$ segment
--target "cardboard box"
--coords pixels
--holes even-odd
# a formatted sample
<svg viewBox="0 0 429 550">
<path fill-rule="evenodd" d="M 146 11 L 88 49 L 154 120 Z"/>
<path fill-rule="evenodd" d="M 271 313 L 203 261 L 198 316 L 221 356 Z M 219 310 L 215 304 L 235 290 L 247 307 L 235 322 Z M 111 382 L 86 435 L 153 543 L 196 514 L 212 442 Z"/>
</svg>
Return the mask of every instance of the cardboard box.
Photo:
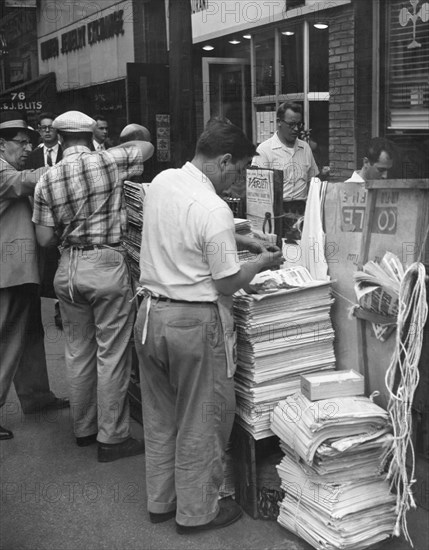
<svg viewBox="0 0 429 550">
<path fill-rule="evenodd" d="M 335 397 L 341 397 L 359 395 L 364 395 L 364 377 L 357 372 L 352 370 L 331 371 L 301 375 L 301 391 L 306 398 L 312 401 L 327 399 Z"/>
</svg>

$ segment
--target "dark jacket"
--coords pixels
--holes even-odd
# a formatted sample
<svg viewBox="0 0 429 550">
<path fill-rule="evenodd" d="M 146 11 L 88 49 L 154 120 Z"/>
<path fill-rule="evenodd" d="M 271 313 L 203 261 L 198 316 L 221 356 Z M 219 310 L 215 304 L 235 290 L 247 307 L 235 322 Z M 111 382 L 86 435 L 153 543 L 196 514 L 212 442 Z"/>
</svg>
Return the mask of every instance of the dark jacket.
<svg viewBox="0 0 429 550">
<path fill-rule="evenodd" d="M 31 152 L 26 161 L 25 169 L 36 169 L 45 166 L 44 161 L 44 147 L 38 147 Z M 56 160 L 53 157 L 53 164 L 55 164 L 62 159 L 63 153 L 61 145 L 59 144 L 58 152 Z"/>
</svg>

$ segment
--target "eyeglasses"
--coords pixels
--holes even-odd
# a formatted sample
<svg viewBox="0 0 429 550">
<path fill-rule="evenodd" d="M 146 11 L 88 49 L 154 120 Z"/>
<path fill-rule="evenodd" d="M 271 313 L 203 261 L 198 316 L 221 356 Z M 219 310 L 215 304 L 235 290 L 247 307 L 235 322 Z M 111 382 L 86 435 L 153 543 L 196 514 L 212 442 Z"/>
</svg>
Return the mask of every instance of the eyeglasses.
<svg viewBox="0 0 429 550">
<path fill-rule="evenodd" d="M 295 129 L 293 128 L 301 129 L 305 126 L 304 125 L 302 122 L 286 122 L 285 120 L 281 120 L 278 122 L 286 124 L 290 129 Z"/>
<path fill-rule="evenodd" d="M 51 125 L 49 126 L 39 126 L 39 129 L 42 131 L 47 132 L 51 130 L 52 130 L 53 126 Z"/>
<path fill-rule="evenodd" d="M 32 148 L 32 142 L 27 140 L 10 139 L 12 140 L 9 140 L 19 144 L 20 145 L 24 148 L 30 145 Z"/>
</svg>

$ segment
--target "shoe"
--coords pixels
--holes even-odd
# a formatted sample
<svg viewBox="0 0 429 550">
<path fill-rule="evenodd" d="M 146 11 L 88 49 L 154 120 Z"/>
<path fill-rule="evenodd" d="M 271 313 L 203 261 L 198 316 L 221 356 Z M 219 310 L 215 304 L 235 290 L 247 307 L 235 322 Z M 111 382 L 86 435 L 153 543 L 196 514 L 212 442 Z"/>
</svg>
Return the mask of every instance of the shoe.
<svg viewBox="0 0 429 550">
<path fill-rule="evenodd" d="M 13 432 L 1 426 L 0 427 L 0 440 L 5 440 L 10 439 L 14 437 Z"/>
<path fill-rule="evenodd" d="M 219 512 L 215 519 L 206 524 L 194 526 L 184 526 L 176 523 L 176 532 L 179 534 L 190 534 L 198 532 L 223 528 L 232 524 L 242 517 L 243 512 L 239 505 L 233 500 L 228 499 L 219 501 Z"/>
<path fill-rule="evenodd" d="M 68 398 L 62 398 L 56 397 L 54 400 L 42 406 L 38 406 L 33 409 L 28 410 L 24 411 L 23 410 L 24 414 L 29 414 L 38 413 L 43 411 L 58 410 L 64 409 L 70 407 L 70 402 Z"/>
<path fill-rule="evenodd" d="M 155 524 L 164 522 L 175 517 L 176 513 L 176 509 L 171 511 L 163 513 L 155 513 L 149 512 L 149 517 L 151 522 Z"/>
<path fill-rule="evenodd" d="M 76 437 L 76 444 L 80 447 L 85 447 L 97 442 L 97 433 L 86 436 L 82 437 Z"/>
<path fill-rule="evenodd" d="M 126 440 L 118 444 L 111 444 L 99 443 L 98 448 L 98 462 L 111 462 L 123 458 L 138 455 L 144 453 L 145 448 L 143 440 L 137 440 L 131 437 Z"/>
</svg>

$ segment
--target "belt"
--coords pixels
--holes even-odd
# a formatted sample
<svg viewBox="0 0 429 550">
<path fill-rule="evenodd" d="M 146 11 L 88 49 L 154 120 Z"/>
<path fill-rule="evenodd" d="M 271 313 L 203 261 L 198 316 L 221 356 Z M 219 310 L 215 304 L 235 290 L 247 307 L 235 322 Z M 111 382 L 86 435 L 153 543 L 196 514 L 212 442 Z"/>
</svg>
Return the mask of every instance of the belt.
<svg viewBox="0 0 429 550">
<path fill-rule="evenodd" d="M 94 250 L 99 248 L 110 247 L 118 247 L 122 246 L 122 242 L 119 242 L 115 243 L 105 243 L 101 244 L 83 245 L 83 246 L 71 244 L 65 248 L 76 248 L 81 251 L 85 251 Z"/>
<path fill-rule="evenodd" d="M 205 305 L 212 304 L 215 302 L 209 301 L 194 301 L 178 300 L 163 296 L 152 296 L 152 300 L 157 301 L 185 304 L 203 304 Z"/>
</svg>

